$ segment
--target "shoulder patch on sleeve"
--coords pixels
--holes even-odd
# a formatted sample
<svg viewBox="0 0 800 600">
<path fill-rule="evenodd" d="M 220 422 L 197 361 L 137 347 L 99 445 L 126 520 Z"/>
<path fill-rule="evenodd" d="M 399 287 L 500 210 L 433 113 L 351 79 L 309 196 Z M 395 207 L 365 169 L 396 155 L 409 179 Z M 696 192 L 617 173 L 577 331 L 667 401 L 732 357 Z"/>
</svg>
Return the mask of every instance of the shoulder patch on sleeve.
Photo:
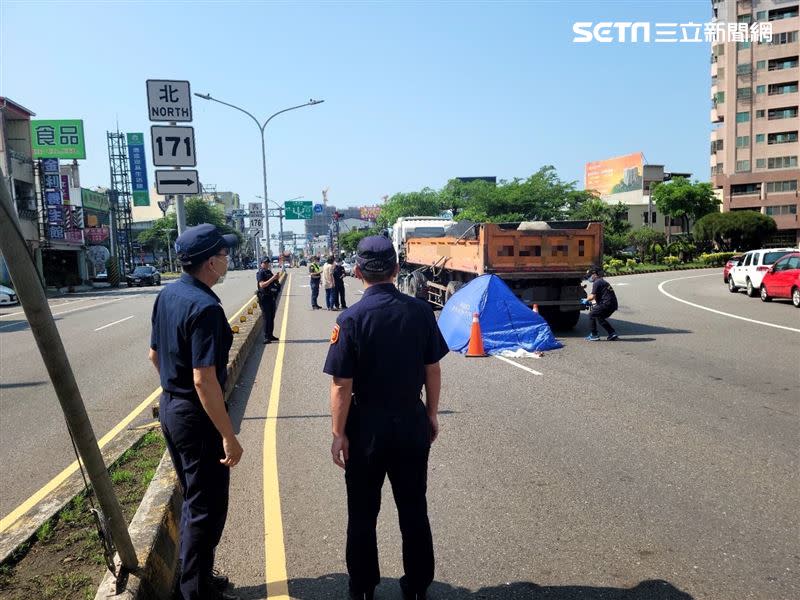
<svg viewBox="0 0 800 600">
<path fill-rule="evenodd" d="M 333 328 L 331 336 L 330 341 L 331 344 L 335 344 L 338 342 L 340 330 L 340 327 L 337 323 Z"/>
</svg>

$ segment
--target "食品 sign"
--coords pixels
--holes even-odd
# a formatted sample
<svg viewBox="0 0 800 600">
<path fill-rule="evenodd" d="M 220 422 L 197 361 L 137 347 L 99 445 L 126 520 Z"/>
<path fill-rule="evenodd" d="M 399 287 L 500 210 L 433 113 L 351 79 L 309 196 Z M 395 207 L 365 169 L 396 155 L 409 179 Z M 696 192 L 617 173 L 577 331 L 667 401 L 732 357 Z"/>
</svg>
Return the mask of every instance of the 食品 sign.
<svg viewBox="0 0 800 600">
<path fill-rule="evenodd" d="M 84 131 L 82 120 L 30 120 L 33 159 L 49 158 L 72 159 L 86 159 Z"/>
</svg>

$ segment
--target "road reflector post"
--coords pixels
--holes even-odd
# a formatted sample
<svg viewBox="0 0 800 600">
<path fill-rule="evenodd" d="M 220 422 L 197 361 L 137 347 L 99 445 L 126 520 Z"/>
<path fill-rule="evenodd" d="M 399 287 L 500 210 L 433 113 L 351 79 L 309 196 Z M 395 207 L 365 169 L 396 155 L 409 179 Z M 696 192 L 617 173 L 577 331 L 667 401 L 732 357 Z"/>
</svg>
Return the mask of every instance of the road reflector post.
<svg viewBox="0 0 800 600">
<path fill-rule="evenodd" d="M 253 314 L 253 310 L 254 310 L 251 306 L 250 308 L 248 308 L 247 312 L 250 316 L 251 315 Z"/>
<path fill-rule="evenodd" d="M 241 315 L 239 319 L 242 323 L 246 322 L 247 318 L 245 315 Z"/>
<path fill-rule="evenodd" d="M 482 341 L 482 335 L 479 320 L 479 315 L 476 311 L 473 315 L 470 338 L 466 357 L 483 357 L 487 356 Z"/>
<path fill-rule="evenodd" d="M 231 329 L 232 329 L 232 333 L 237 334 L 239 333 L 239 326 L 237 325 L 233 325 Z"/>
</svg>

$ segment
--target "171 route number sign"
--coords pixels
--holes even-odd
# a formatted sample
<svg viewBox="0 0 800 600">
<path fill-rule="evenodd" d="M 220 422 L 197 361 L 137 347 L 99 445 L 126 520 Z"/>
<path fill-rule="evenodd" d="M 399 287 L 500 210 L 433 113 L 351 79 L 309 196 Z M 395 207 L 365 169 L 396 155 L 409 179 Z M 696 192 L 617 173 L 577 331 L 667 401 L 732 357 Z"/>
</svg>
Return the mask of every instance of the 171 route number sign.
<svg viewBox="0 0 800 600">
<path fill-rule="evenodd" d="M 161 167 L 169 166 L 182 167 L 196 166 L 194 127 L 178 126 L 151 126 L 152 153 L 154 166 Z"/>
</svg>

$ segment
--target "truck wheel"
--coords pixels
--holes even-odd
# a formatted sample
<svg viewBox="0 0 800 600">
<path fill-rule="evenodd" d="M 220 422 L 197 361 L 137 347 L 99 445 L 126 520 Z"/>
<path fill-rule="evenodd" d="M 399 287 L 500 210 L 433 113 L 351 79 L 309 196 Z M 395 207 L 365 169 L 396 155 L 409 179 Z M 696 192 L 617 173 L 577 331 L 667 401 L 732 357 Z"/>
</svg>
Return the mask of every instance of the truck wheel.
<svg viewBox="0 0 800 600">
<path fill-rule="evenodd" d="M 427 280 L 423 274 L 415 270 L 407 279 L 407 294 L 413 297 L 425 299 L 427 294 L 426 287 Z"/>
<path fill-rule="evenodd" d="M 464 285 L 464 283 L 460 281 L 452 281 L 447 284 L 447 288 L 445 294 L 445 305 L 449 300 L 449 299 L 459 291 Z"/>
<path fill-rule="evenodd" d="M 555 315 L 553 328 L 560 330 L 569 330 L 574 328 L 577 324 L 580 318 L 580 310 L 575 310 L 573 311 L 556 311 Z"/>
</svg>

